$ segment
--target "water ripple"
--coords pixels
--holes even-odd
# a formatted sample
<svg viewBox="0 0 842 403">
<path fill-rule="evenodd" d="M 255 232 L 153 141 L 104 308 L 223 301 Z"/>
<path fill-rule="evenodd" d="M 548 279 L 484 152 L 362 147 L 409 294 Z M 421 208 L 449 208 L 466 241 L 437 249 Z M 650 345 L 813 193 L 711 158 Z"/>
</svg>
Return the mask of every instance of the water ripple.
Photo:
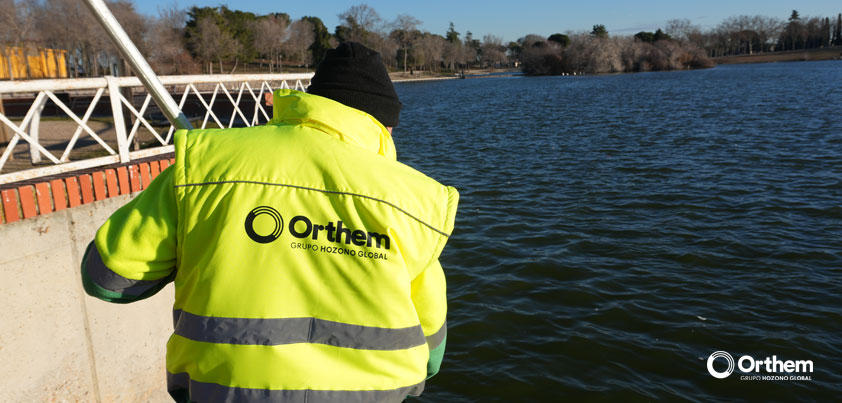
<svg viewBox="0 0 842 403">
<path fill-rule="evenodd" d="M 397 85 L 405 109 L 395 135 L 400 160 L 460 190 L 462 196 L 454 234 L 441 258 L 448 275 L 449 315 L 448 349 L 440 375 L 430 381 L 422 400 L 456 402 L 594 400 L 649 400 L 730 401 L 773 400 L 823 401 L 837 399 L 842 392 L 842 196 L 842 89 L 826 84 L 842 82 L 842 61 L 718 67 L 712 70 L 591 77 L 497 78 Z M 705 368 L 708 355 L 721 349 L 739 356 L 814 361 L 815 371 L 810 382 L 740 381 L 737 372 L 724 381 L 711 377 Z"/>
</svg>

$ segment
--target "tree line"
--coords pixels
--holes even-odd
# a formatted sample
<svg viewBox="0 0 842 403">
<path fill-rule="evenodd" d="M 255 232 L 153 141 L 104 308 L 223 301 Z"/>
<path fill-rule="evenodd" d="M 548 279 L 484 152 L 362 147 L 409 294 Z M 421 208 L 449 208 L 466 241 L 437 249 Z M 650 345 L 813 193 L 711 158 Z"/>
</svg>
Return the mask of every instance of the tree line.
<svg viewBox="0 0 842 403">
<path fill-rule="evenodd" d="M 704 30 L 685 19 L 668 20 L 665 31 L 677 39 L 691 43 L 700 48 L 705 49 L 709 56 L 714 57 L 771 52 L 822 48 L 832 46 L 842 46 L 842 13 L 837 14 L 836 18 L 826 17 L 802 17 L 797 10 L 793 10 L 787 19 L 757 15 L 751 16 L 745 15 L 729 17 L 713 28 Z"/>
<path fill-rule="evenodd" d="M 129 0 L 111 0 L 108 5 L 136 45 L 160 74 L 232 73 L 245 64 L 271 72 L 280 72 L 289 67 L 309 69 L 322 58 L 326 51 L 342 41 L 358 41 L 380 52 L 387 66 L 393 70 L 435 72 L 520 65 L 529 74 L 591 73 L 660 70 L 707 67 L 712 65 L 711 57 L 813 48 L 842 45 L 842 13 L 835 18 L 803 17 L 794 10 L 787 20 L 761 16 L 732 16 L 713 28 L 705 30 L 685 20 L 669 20 L 662 29 L 628 36 L 611 36 L 604 25 L 594 25 L 592 31 L 557 33 L 549 36 L 529 35 L 505 44 L 500 36 L 492 35 L 475 38 L 471 32 L 460 33 L 452 22 L 443 35 L 421 30 L 421 21 L 409 14 L 400 14 L 391 21 L 383 18 L 368 4 L 355 5 L 338 14 L 340 22 L 331 32 L 317 16 L 307 16 L 294 20 L 284 12 L 263 15 L 231 9 L 226 6 L 179 9 L 174 6 L 160 10 L 157 17 L 140 15 Z M 69 70 L 74 77 L 124 73 L 129 70 L 86 7 L 79 0 L 0 0 L 0 43 L 7 46 L 44 47 L 68 50 Z"/>
<path fill-rule="evenodd" d="M 656 71 L 713 67 L 714 63 L 702 50 L 690 43 L 675 40 L 661 30 L 654 32 L 641 32 L 633 36 L 610 36 L 604 25 L 597 24 L 590 33 L 570 34 L 553 34 L 548 39 L 535 35 L 528 35 L 517 42 L 511 45 L 511 52 L 521 61 L 523 72 L 532 75 L 584 74 Z"/>
<path fill-rule="evenodd" d="M 511 53 L 523 63 L 523 70 L 528 74 L 608 73 L 683 69 L 712 67 L 714 63 L 711 58 L 724 56 L 821 48 L 832 46 L 842 46 L 842 13 L 838 14 L 834 22 L 829 18 L 812 17 L 802 18 L 797 10 L 793 10 L 788 20 L 758 15 L 729 17 L 715 27 L 705 30 L 686 19 L 675 19 L 668 21 L 663 29 L 659 28 L 654 32 L 643 31 L 631 36 L 610 36 L 604 24 L 594 25 L 590 33 L 554 34 L 547 38 L 534 35 L 528 35 L 510 46 Z"/>
</svg>

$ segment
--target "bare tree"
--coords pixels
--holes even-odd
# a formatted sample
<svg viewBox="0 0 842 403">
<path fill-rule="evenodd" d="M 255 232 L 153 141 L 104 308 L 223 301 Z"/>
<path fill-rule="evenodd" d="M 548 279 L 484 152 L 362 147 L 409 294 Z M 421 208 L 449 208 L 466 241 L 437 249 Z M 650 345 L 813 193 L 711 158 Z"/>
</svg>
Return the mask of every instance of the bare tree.
<svg viewBox="0 0 842 403">
<path fill-rule="evenodd" d="M 751 30 L 751 17 L 743 15 L 739 16 L 734 16 L 727 18 L 720 23 L 718 27 L 725 37 L 725 46 L 728 53 L 732 54 L 751 53 L 752 49 L 752 39 L 750 34 Z"/>
<path fill-rule="evenodd" d="M 337 29 L 337 36 L 344 41 L 355 41 L 373 47 L 376 39 L 372 37 L 377 35 L 376 31 L 382 20 L 378 13 L 374 9 L 365 3 L 353 6 L 337 16 L 342 23 Z"/>
<path fill-rule="evenodd" d="M 0 0 L 0 42 L 16 47 L 25 41 L 35 39 L 34 36 L 38 33 L 35 30 L 35 21 L 38 10 L 38 0 L 24 0 L 20 1 L 10 0 Z"/>
<path fill-rule="evenodd" d="M 397 57 L 400 44 L 393 38 L 385 34 L 383 42 L 379 49 L 381 54 L 388 66 L 392 68 L 397 69 L 398 63 Z"/>
<path fill-rule="evenodd" d="M 17 8 L 14 0 L 0 0 L 0 43 L 9 43 L 13 42 L 15 33 L 19 31 L 15 29 L 18 21 L 17 14 Z"/>
<path fill-rule="evenodd" d="M 425 32 L 418 41 L 418 52 L 423 64 L 428 71 L 434 71 L 437 65 L 441 63 L 444 49 L 446 41 L 443 37 Z"/>
<path fill-rule="evenodd" d="M 805 25 L 801 19 L 797 10 L 793 10 L 783 31 L 781 34 L 782 50 L 793 50 L 803 48 L 806 42 L 807 30 Z"/>
<path fill-rule="evenodd" d="M 0 0 L 0 44 L 9 45 L 15 48 L 23 44 L 36 38 L 35 21 L 38 10 L 37 0 L 25 0 L 21 1 L 9 0 Z M 9 65 L 5 67 L 10 71 L 10 78 L 15 79 L 12 66 L 12 58 L 8 57 L 5 59 Z M 0 54 L 4 53 L 6 49 L 0 48 Z"/>
<path fill-rule="evenodd" d="M 506 55 L 506 48 L 502 43 L 502 37 L 491 35 L 484 35 L 481 47 L 481 60 L 493 69 L 496 63 L 503 63 L 507 60 Z"/>
<path fill-rule="evenodd" d="M 411 47 L 418 36 L 418 27 L 421 23 L 420 20 L 412 16 L 405 14 L 399 14 L 396 18 L 393 24 L 394 31 L 393 29 L 392 35 L 398 42 L 404 54 L 404 73 L 407 73 L 407 65 L 409 48 Z"/>
<path fill-rule="evenodd" d="M 45 0 L 41 5 L 37 18 L 36 24 L 45 44 L 55 47 L 68 49 L 70 58 L 69 63 L 75 76 L 82 74 L 91 77 L 100 75 L 103 62 L 107 62 L 108 57 L 105 50 L 114 50 L 102 29 L 95 21 L 91 13 L 81 2 L 73 0 Z M 57 23 L 57 21 L 71 21 L 72 23 Z"/>
<path fill-rule="evenodd" d="M 196 35 L 191 38 L 192 45 L 196 55 L 200 61 L 208 64 L 208 73 L 213 75 L 213 66 L 212 64 L 216 50 L 219 46 L 219 42 L 221 33 L 218 27 L 211 17 L 206 17 L 199 20 L 196 27 Z"/>
<path fill-rule="evenodd" d="M 112 1 L 107 4 L 112 13 L 129 36 L 132 41 L 142 53 L 148 54 L 148 48 L 146 42 L 149 20 L 135 11 L 133 3 L 126 1 Z M 128 63 L 123 59 L 121 54 L 114 47 L 110 40 L 105 40 L 104 33 L 99 37 L 104 40 L 103 46 L 103 56 L 107 62 L 107 66 L 111 75 L 117 75 L 117 71 L 110 71 L 117 64 L 121 65 L 125 75 L 130 75 L 130 69 Z M 97 30 L 101 33 L 101 28 Z"/>
<path fill-rule="evenodd" d="M 446 65 L 448 69 L 452 71 L 456 69 L 458 64 L 462 64 L 465 63 L 463 46 L 461 41 L 456 40 L 458 41 L 452 42 L 449 41 L 445 43 L 443 51 L 443 58 Z"/>
<path fill-rule="evenodd" d="M 128 72 L 127 67 L 99 24 L 95 22 L 91 13 L 81 2 L 74 0 L 42 0 L 37 6 L 35 25 L 41 45 L 68 50 L 68 63 L 74 77 L 82 73 L 88 76 L 97 76 L 104 72 L 116 73 L 112 68 L 120 65 Z M 146 42 L 149 36 L 147 30 L 151 22 L 136 12 L 132 3 L 128 1 L 111 1 L 106 4 L 140 50 L 145 53 L 148 49 Z"/>
<path fill-rule="evenodd" d="M 702 31 L 698 26 L 692 24 L 689 19 L 672 19 L 667 21 L 667 23 L 664 32 L 673 38 L 679 41 L 688 41 L 692 37 Z"/>
<path fill-rule="evenodd" d="M 181 74 L 192 73 L 196 68 L 194 61 L 185 48 L 183 42 L 186 13 L 174 6 L 159 9 L 159 17 L 151 26 L 148 37 L 148 53 L 150 61 L 157 72 L 164 74 Z"/>
<path fill-rule="evenodd" d="M 222 62 L 234 56 L 239 53 L 239 42 L 235 40 L 231 34 L 221 30 L 213 17 L 208 16 L 200 19 L 197 23 L 197 33 L 192 39 L 192 44 L 199 59 L 204 62 L 208 62 L 208 68 L 209 74 L 213 74 L 213 68 L 212 61 L 218 61 L 220 73 L 223 71 Z"/>
<path fill-rule="evenodd" d="M 389 37 L 386 26 L 381 24 L 377 29 L 369 35 L 369 43 L 370 47 L 380 53 L 385 64 L 390 67 L 395 67 L 397 63 L 396 56 L 399 46 L 395 38 Z"/>
<path fill-rule="evenodd" d="M 783 20 L 773 17 L 767 17 L 758 15 L 752 18 L 752 24 L 755 31 L 758 35 L 762 47 L 761 51 L 775 51 L 775 45 L 783 30 L 785 24 Z"/>
<path fill-rule="evenodd" d="M 291 24 L 289 31 L 289 37 L 286 43 L 287 50 L 300 64 L 304 65 L 306 70 L 308 65 L 312 63 L 312 55 L 308 49 L 313 43 L 315 39 L 313 29 L 312 23 L 303 19 L 299 19 Z"/>
<path fill-rule="evenodd" d="M 353 6 L 339 15 L 340 20 L 353 23 L 368 31 L 374 31 L 376 27 L 382 20 L 378 13 L 371 7 L 364 3 L 362 4 Z"/>
<path fill-rule="evenodd" d="M 818 48 L 824 45 L 824 30 L 822 27 L 823 19 L 816 17 L 809 17 L 804 24 L 805 31 L 804 46 L 806 48 Z"/>
<path fill-rule="evenodd" d="M 269 58 L 270 73 L 274 71 L 275 64 L 279 65 L 282 72 L 282 54 L 284 41 L 287 35 L 287 20 L 277 15 L 269 15 L 259 19 L 254 22 L 255 39 L 254 45 L 257 51 Z"/>
<path fill-rule="evenodd" d="M 479 62 L 479 55 L 481 44 L 480 40 L 473 39 L 473 35 L 471 31 L 467 31 L 464 38 L 464 49 L 466 61 L 467 65 L 475 64 Z"/>
<path fill-rule="evenodd" d="M 560 74 L 580 71 L 570 63 L 574 60 L 567 56 L 562 56 L 563 51 L 559 43 L 555 42 L 549 41 L 544 37 L 538 35 L 530 34 L 520 38 L 517 42 L 520 48 L 518 57 L 523 69 L 526 74 L 535 75 Z M 574 56 L 578 53 L 577 50 L 568 51 Z M 575 35 L 568 35 L 572 38 Z M 575 45 L 580 46 L 578 42 Z"/>
<path fill-rule="evenodd" d="M 569 67 L 573 72 L 594 73 L 611 73 L 624 71 L 623 62 L 621 55 L 622 42 L 628 38 L 613 38 L 582 34 L 572 36 L 570 45 L 564 49 L 564 58 L 568 59 Z"/>
</svg>

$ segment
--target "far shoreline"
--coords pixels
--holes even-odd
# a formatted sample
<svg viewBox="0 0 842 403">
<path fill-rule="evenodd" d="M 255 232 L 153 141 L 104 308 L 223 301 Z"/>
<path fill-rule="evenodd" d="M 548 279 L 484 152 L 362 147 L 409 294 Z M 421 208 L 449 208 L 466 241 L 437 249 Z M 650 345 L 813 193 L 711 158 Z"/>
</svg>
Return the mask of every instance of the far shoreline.
<svg viewBox="0 0 842 403">
<path fill-rule="evenodd" d="M 390 77 L 393 83 L 404 82 L 414 82 L 429 81 L 446 80 L 468 78 L 466 79 L 492 77 L 498 76 L 501 74 L 519 75 L 524 74 L 520 68 L 512 67 L 504 67 L 500 68 L 488 69 L 490 68 L 461 70 L 458 72 L 442 72 L 414 71 L 410 73 L 405 73 L 402 71 L 391 72 Z"/>
<path fill-rule="evenodd" d="M 725 56 L 717 57 L 712 59 L 717 65 L 724 64 L 740 64 L 759 63 L 782 62 L 809 61 L 842 60 L 842 46 L 837 46 L 826 48 L 762 53 L 747 55 Z"/>
<path fill-rule="evenodd" d="M 711 58 L 716 65 L 749 64 L 784 62 L 813 61 L 842 60 L 842 46 L 836 46 L 826 48 L 762 53 L 747 55 L 724 56 Z M 396 83 L 446 80 L 462 78 L 459 73 L 445 72 L 432 73 L 427 71 L 415 71 L 408 73 L 398 71 L 390 73 L 391 80 Z M 509 73 L 531 77 L 519 68 L 510 68 L 482 69 L 475 69 L 465 70 L 465 78 L 473 78 L 494 77 L 491 73 Z M 635 73 L 630 71 L 629 73 L 601 73 L 584 75 L 606 75 Z M 666 70 L 670 71 L 686 71 L 684 70 Z M 538 77 L 543 75 L 533 75 Z"/>
</svg>

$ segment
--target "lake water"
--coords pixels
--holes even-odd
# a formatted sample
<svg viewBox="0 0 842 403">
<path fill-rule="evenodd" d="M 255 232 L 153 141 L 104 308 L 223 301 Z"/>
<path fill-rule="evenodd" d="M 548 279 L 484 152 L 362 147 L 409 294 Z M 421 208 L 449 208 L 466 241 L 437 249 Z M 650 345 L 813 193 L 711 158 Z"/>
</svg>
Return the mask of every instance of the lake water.
<svg viewBox="0 0 842 403">
<path fill-rule="evenodd" d="M 839 400 L 842 395 L 842 61 L 723 66 L 708 70 L 577 77 L 510 77 L 399 84 L 397 89 L 405 106 L 395 137 L 400 160 L 461 191 L 461 201 L 455 231 L 441 258 L 448 276 L 449 328 L 447 351 L 441 372 L 429 382 L 422 402 L 522 402 L 572 400 L 790 400 Z M 727 379 L 715 379 L 706 368 L 709 355 L 726 350 L 737 362 L 742 356 L 813 361 L 813 372 L 769 374 L 764 369 L 752 375 L 808 375 L 812 380 L 740 380 L 745 374 L 737 368 Z M 713 361 L 715 371 L 726 371 L 727 361 L 723 357 Z"/>
</svg>

